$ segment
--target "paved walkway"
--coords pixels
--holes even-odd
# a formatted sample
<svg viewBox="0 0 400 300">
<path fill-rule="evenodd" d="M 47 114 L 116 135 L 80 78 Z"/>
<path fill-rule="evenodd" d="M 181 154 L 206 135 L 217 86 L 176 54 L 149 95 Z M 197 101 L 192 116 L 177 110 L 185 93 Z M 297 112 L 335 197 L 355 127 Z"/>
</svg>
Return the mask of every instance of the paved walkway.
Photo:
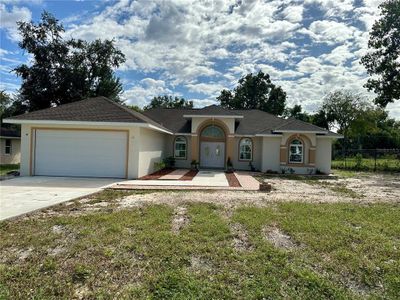
<svg viewBox="0 0 400 300">
<path fill-rule="evenodd" d="M 184 169 L 177 169 L 166 175 L 160 177 L 158 180 L 178 180 L 188 172 L 190 170 Z"/>
<path fill-rule="evenodd" d="M 64 202 L 96 192 L 109 185 L 120 181 L 120 179 L 79 178 L 63 177 L 52 177 L 36 176 L 34 177 L 20 177 L 0 182 L 0 220 L 6 219 Z"/>
<path fill-rule="evenodd" d="M 254 173 L 246 172 L 236 172 L 235 175 L 238 179 L 242 187 L 230 187 L 225 175 L 224 171 L 200 171 L 193 179 L 192 181 L 170 180 L 130 180 L 118 182 L 109 188 L 116 189 L 139 190 L 159 190 L 163 189 L 168 190 L 234 190 L 259 191 L 259 182 L 251 175 Z"/>
</svg>

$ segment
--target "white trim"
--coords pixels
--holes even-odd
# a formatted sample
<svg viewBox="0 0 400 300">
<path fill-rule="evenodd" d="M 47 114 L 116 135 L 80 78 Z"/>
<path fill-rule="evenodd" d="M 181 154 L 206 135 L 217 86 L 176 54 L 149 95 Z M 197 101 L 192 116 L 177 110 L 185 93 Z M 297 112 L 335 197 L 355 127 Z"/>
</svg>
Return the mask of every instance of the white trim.
<svg viewBox="0 0 400 300">
<path fill-rule="evenodd" d="M 139 122 L 104 122 L 82 121 L 66 121 L 44 120 L 24 120 L 8 119 L 4 119 L 3 122 L 13 124 L 21 124 L 44 125 L 61 125 L 84 126 L 100 126 L 123 127 L 139 127 L 148 128 L 160 131 L 165 133 L 172 134 L 174 133 L 151 124 Z"/>
<path fill-rule="evenodd" d="M 259 137 L 280 137 L 281 139 L 282 135 L 282 134 L 257 134 L 254 136 Z"/>
<path fill-rule="evenodd" d="M 193 134 L 191 133 L 173 133 L 174 136 L 181 136 L 179 135 L 186 136 L 193 136 Z"/>
<path fill-rule="evenodd" d="M 323 135 L 325 136 L 317 135 L 316 134 L 316 138 L 331 139 L 341 139 L 345 137 L 343 135 L 333 136 L 329 136 Z"/>
<path fill-rule="evenodd" d="M 184 118 L 226 118 L 241 119 L 245 117 L 238 115 L 237 115 L 183 115 Z"/>
<path fill-rule="evenodd" d="M 310 133 L 321 134 L 325 134 L 328 132 L 324 131 L 315 131 L 299 130 L 281 130 L 277 129 L 279 130 L 275 130 L 272 132 L 283 133 L 281 132 L 290 133 Z"/>
</svg>

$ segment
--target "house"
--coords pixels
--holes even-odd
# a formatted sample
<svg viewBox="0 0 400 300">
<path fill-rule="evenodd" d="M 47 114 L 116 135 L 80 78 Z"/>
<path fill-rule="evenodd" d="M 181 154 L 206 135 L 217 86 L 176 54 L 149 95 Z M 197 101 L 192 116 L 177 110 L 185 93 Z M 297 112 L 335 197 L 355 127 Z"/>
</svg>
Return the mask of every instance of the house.
<svg viewBox="0 0 400 300">
<path fill-rule="evenodd" d="M 14 129 L 1 127 L 0 130 L 0 165 L 11 164 L 20 164 L 20 150 L 21 140 L 20 133 Z"/>
<path fill-rule="evenodd" d="M 131 110 L 104 97 L 96 97 L 47 109 L 32 112 L 14 117 L 4 121 L 15 124 L 21 124 L 21 175 L 72 176 L 95 177 L 137 178 L 153 172 L 156 163 L 169 156 L 174 156 L 178 168 L 190 168 L 192 161 L 199 161 L 200 168 L 225 169 L 229 158 L 235 169 L 246 170 L 274 171 L 279 172 L 283 170 L 298 173 L 309 173 L 316 172 L 331 173 L 331 143 L 339 136 L 320 127 L 294 119 L 283 119 L 259 110 L 232 110 L 213 105 L 197 109 L 152 109 L 141 113 Z"/>
</svg>

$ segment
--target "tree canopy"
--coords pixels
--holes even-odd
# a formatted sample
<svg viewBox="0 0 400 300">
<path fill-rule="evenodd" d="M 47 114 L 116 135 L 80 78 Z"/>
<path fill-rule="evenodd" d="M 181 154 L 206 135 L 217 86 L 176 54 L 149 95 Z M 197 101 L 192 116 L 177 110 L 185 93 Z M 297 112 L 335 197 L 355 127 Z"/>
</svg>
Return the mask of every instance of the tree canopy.
<svg viewBox="0 0 400 300">
<path fill-rule="evenodd" d="M 400 0 L 387 0 L 380 5 L 381 13 L 381 18 L 375 22 L 370 33 L 368 45 L 369 51 L 366 55 L 362 57 L 361 62 L 366 68 L 368 73 L 372 76 L 365 85 L 370 91 L 374 91 L 377 95 L 374 102 L 384 108 L 389 103 L 400 99 Z"/>
<path fill-rule="evenodd" d="M 149 105 L 145 106 L 143 110 L 146 110 L 154 108 L 193 108 L 193 101 L 188 101 L 183 98 L 180 98 L 176 96 L 174 97 L 166 95 L 162 96 L 157 96 L 152 99 Z"/>
<path fill-rule="evenodd" d="M 280 86 L 277 86 L 272 83 L 269 75 L 260 71 L 255 75 L 250 73 L 243 77 L 238 82 L 238 86 L 231 91 L 223 89 L 217 99 L 223 107 L 234 109 L 258 109 L 277 115 L 281 115 L 284 113 L 286 104 L 286 94 Z"/>
<path fill-rule="evenodd" d="M 89 97 L 104 96 L 119 102 L 119 96 L 122 90 L 122 85 L 120 81 L 115 75 L 113 69 L 119 67 L 125 60 L 124 54 L 116 48 L 113 40 L 96 40 L 92 42 L 72 39 L 66 40 L 63 37 L 64 28 L 52 14 L 44 11 L 41 16 L 41 21 L 37 24 L 30 22 L 18 22 L 18 29 L 22 39 L 19 44 L 22 49 L 32 55 L 32 63 L 20 65 L 14 69 L 15 73 L 23 79 L 20 91 L 20 100 L 26 104 L 29 111 L 46 108 L 83 99 Z"/>
</svg>

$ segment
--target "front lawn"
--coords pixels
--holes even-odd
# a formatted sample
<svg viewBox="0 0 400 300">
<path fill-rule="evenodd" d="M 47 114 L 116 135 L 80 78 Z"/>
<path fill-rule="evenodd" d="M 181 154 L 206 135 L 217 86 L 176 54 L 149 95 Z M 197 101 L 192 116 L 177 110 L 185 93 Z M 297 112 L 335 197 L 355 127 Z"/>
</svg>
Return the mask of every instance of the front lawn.
<svg viewBox="0 0 400 300">
<path fill-rule="evenodd" d="M 134 299 L 154 298 L 161 299 L 277 299 L 281 298 L 320 299 L 355 299 L 369 297 L 396 299 L 400 293 L 400 208 L 398 204 L 360 204 L 338 203 L 317 204 L 289 202 L 268 204 L 264 207 L 254 206 L 244 206 L 231 210 L 214 204 L 194 202 L 175 207 L 161 204 L 144 205 L 126 209 L 110 206 L 98 211 L 72 215 L 64 214 L 34 217 L 0 223 L 0 299 L 69 299 L 73 298 Z M 75 211 L 80 208 L 68 206 L 66 210 Z M 98 194 L 99 199 L 104 200 L 104 194 Z"/>
<path fill-rule="evenodd" d="M 0 176 L 2 175 L 6 175 L 8 172 L 13 171 L 19 171 L 20 165 L 18 164 L 8 164 L 4 165 L 0 165 Z"/>
</svg>

